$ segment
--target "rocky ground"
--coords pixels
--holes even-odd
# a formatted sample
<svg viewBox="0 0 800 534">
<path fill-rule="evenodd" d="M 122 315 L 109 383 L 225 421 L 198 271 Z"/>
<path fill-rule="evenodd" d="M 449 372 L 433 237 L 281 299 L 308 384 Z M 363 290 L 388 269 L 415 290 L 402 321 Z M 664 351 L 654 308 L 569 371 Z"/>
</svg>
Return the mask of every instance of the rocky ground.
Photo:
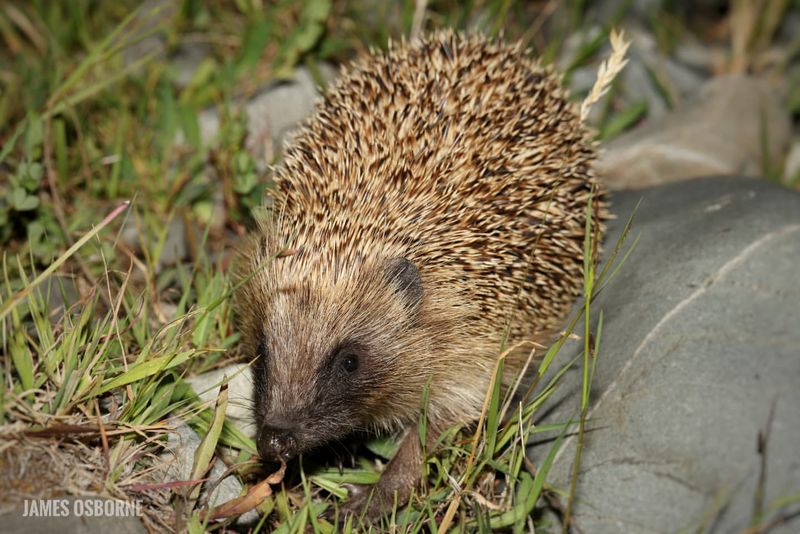
<svg viewBox="0 0 800 534">
<path fill-rule="evenodd" d="M 800 331 L 797 327 L 797 263 L 800 259 L 800 195 L 756 178 L 726 176 L 705 178 L 613 194 L 616 219 L 608 237 L 613 242 L 620 234 L 625 220 L 635 212 L 633 232 L 641 237 L 635 251 L 595 304 L 604 310 L 603 340 L 593 386 L 590 421 L 578 485 L 577 523 L 586 532 L 673 532 L 683 528 L 695 530 L 698 525 L 715 532 L 746 532 L 758 507 L 795 493 L 800 486 L 800 409 Z M 546 412 L 545 422 L 569 419 L 575 407 L 568 399 L 580 394 L 580 373 L 570 372 L 562 390 Z M 576 439 L 564 441 L 552 473 L 555 483 L 568 482 Z M 779 516 L 770 532 L 796 532 L 800 527 L 800 516 Z M 547 443 L 532 447 L 533 456 L 545 454 Z"/>
</svg>

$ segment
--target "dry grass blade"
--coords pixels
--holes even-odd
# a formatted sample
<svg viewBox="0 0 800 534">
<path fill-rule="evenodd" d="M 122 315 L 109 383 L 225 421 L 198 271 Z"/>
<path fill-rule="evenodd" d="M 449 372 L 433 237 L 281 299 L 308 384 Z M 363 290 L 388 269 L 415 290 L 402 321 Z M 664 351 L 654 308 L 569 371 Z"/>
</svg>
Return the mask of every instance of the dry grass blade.
<svg viewBox="0 0 800 534">
<path fill-rule="evenodd" d="M 58 424 L 47 428 L 36 430 L 25 430 L 21 432 L 22 435 L 33 438 L 43 438 L 47 439 L 86 434 L 96 436 L 100 434 L 101 430 L 99 426 L 87 424 L 83 425 L 65 424 Z M 113 425 L 106 425 L 104 432 L 113 431 Z"/>
<path fill-rule="evenodd" d="M 751 70 L 757 70 L 759 58 L 770 46 L 780 25 L 787 7 L 787 0 L 732 0 L 729 18 L 731 46 L 731 56 L 730 71 L 734 73 L 745 73 Z"/>
<path fill-rule="evenodd" d="M 416 0 L 415 5 L 412 25 L 410 33 L 410 38 L 415 39 L 419 38 L 422 31 L 428 0 Z"/>
<path fill-rule="evenodd" d="M 630 45 L 630 41 L 624 40 L 624 32 L 620 31 L 612 30 L 609 36 L 612 52 L 608 59 L 602 62 L 598 70 L 597 78 L 591 90 L 582 103 L 580 111 L 580 119 L 583 123 L 588 116 L 591 107 L 605 95 L 616 77 L 620 73 L 627 63 L 625 56 Z"/>
<path fill-rule="evenodd" d="M 448 531 L 461 502 L 463 491 L 469 489 L 470 474 L 475 461 L 477 450 L 479 446 L 484 425 L 494 389 L 496 380 L 502 380 L 502 376 L 498 376 L 498 372 L 501 368 L 501 365 L 509 354 L 520 347 L 529 343 L 528 341 L 522 341 L 517 343 L 503 351 L 498 357 L 496 361 L 494 371 L 486 392 L 482 409 L 475 432 L 471 440 L 471 448 L 464 474 L 462 479 L 463 489 L 456 492 L 446 511 L 437 531 L 441 534 Z"/>
<path fill-rule="evenodd" d="M 41 429 L 34 429 L 26 430 L 16 433 L 11 433 L 6 436 L 0 436 L 0 439 L 6 438 L 10 439 L 20 436 L 24 436 L 30 438 L 50 439 L 55 438 L 60 439 L 69 437 L 77 440 L 79 436 L 86 436 L 92 438 L 101 436 L 104 432 L 106 436 L 115 436 L 136 433 L 140 434 L 146 432 L 160 430 L 164 428 L 164 424 L 146 425 L 120 425 L 105 423 L 102 428 L 96 424 L 57 424 Z"/>
<path fill-rule="evenodd" d="M 747 70 L 748 64 L 748 46 L 755 31 L 758 7 L 755 2 L 748 0 L 733 1 L 730 18 L 732 59 L 730 68 L 733 73 L 743 73 Z"/>
<path fill-rule="evenodd" d="M 11 3 L 6 3 L 2 6 L 6 15 L 25 35 L 34 45 L 40 54 L 44 54 L 47 46 L 46 38 L 42 34 L 40 30 L 20 8 Z"/>
</svg>

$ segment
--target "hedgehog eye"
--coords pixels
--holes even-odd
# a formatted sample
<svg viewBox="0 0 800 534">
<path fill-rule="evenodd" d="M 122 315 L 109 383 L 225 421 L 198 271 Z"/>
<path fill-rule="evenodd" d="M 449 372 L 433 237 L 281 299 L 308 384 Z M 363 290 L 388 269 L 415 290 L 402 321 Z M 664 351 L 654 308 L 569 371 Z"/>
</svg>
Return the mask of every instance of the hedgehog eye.
<svg viewBox="0 0 800 534">
<path fill-rule="evenodd" d="M 360 360 L 359 353 L 361 352 L 358 345 L 350 342 L 344 342 L 336 347 L 330 354 L 328 362 L 328 369 L 333 370 L 340 370 L 340 372 L 347 374 L 353 374 L 360 368 Z"/>
<path fill-rule="evenodd" d="M 347 373 L 351 373 L 355 372 L 358 368 L 359 363 L 358 358 L 355 354 L 347 352 L 341 355 L 341 366 Z"/>
</svg>

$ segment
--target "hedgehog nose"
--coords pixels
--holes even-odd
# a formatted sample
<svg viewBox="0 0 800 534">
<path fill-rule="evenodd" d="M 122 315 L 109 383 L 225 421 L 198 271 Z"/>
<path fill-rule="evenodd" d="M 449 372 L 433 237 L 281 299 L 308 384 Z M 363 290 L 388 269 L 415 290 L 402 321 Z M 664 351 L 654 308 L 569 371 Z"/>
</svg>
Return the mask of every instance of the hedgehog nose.
<svg viewBox="0 0 800 534">
<path fill-rule="evenodd" d="M 281 461 L 285 462 L 291 459 L 296 453 L 296 441 L 290 430 L 266 426 L 261 428 L 261 433 L 258 440 L 258 446 L 259 454 L 263 459 Z"/>
</svg>

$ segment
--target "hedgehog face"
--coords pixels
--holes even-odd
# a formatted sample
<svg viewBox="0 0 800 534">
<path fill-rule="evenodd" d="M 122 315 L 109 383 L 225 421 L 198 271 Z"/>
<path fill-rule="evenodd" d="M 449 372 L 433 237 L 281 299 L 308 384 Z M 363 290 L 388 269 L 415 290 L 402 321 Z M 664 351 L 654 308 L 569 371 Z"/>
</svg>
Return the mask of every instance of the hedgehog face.
<svg viewBox="0 0 800 534">
<path fill-rule="evenodd" d="M 353 432 L 393 426 L 397 421 L 398 405 L 408 404 L 411 412 L 419 407 L 419 394 L 416 381 L 402 375 L 398 362 L 410 352 L 421 350 L 413 335 L 414 323 L 423 301 L 423 288 L 419 270 L 405 258 L 396 258 L 331 281 L 322 279 L 313 282 L 297 280 L 285 275 L 272 296 L 266 315 L 258 324 L 254 372 L 256 421 L 258 430 L 257 443 L 262 457 L 285 461 L 295 455 L 329 442 L 341 439 Z M 285 268 L 284 273 L 298 271 Z"/>
</svg>

